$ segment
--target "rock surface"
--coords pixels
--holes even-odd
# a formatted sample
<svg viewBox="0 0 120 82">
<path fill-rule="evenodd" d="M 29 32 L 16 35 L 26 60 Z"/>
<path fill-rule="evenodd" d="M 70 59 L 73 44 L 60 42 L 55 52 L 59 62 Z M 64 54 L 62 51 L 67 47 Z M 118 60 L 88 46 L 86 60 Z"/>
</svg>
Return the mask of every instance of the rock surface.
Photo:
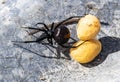
<svg viewBox="0 0 120 82">
<path fill-rule="evenodd" d="M 0 82 L 120 82 L 120 72 L 119 74 L 120 68 L 120 58 L 120 4 L 120 0 L 0 0 Z M 46 46 L 39 44 L 25 44 L 21 43 L 16 45 L 11 42 L 17 40 L 22 40 L 20 41 L 35 39 L 32 37 L 27 35 L 26 31 L 25 30 L 27 29 L 22 29 L 19 27 L 26 26 L 33 26 L 37 23 L 39 22 L 43 22 L 47 24 L 51 24 L 53 22 L 57 22 L 72 16 L 80 15 L 79 16 L 86 14 L 92 14 L 98 17 L 99 17 L 100 21 L 107 22 L 111 25 L 103 25 L 101 26 L 101 30 L 98 36 L 98 38 L 102 42 L 103 48 L 102 52 L 100 54 L 93 62 L 86 64 L 82 65 L 72 60 L 61 59 L 49 58 L 45 58 L 38 56 L 40 55 L 55 56 Z M 75 27 L 75 25 L 70 25 L 70 29 L 74 31 Z M 76 34 L 73 31 L 72 34 Z"/>
</svg>

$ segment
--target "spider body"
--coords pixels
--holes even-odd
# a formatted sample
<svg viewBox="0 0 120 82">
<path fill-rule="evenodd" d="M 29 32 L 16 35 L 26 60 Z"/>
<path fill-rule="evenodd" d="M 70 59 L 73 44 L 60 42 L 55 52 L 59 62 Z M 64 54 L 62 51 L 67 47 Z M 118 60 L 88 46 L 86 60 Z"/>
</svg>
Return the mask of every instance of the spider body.
<svg viewBox="0 0 120 82">
<path fill-rule="evenodd" d="M 60 26 L 60 27 L 54 30 L 53 35 L 54 40 L 59 44 L 62 44 L 67 43 L 70 37 L 70 32 L 68 28 L 64 26 Z"/>
</svg>

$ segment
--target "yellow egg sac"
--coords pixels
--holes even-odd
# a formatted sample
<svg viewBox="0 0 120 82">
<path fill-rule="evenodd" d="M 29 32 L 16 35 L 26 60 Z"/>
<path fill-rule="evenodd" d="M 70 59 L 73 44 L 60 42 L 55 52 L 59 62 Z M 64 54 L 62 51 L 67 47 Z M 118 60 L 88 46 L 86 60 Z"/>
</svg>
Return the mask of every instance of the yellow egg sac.
<svg viewBox="0 0 120 82">
<path fill-rule="evenodd" d="M 86 16 L 81 18 L 78 23 L 77 28 L 77 37 L 82 40 L 89 40 L 95 38 L 98 33 L 100 30 L 100 25 L 101 27 L 100 22 L 96 16 L 92 15 L 88 14 L 90 15 L 86 15 Z"/>
<path fill-rule="evenodd" d="M 86 63 L 90 62 L 100 53 L 101 49 L 101 45 L 100 41 L 93 39 L 92 39 L 88 41 L 83 42 L 85 41 L 79 41 L 74 44 L 73 45 L 73 46 L 77 46 L 77 45 L 81 44 L 81 45 L 75 48 L 71 48 L 70 50 L 70 54 L 71 58 L 80 63 Z"/>
</svg>

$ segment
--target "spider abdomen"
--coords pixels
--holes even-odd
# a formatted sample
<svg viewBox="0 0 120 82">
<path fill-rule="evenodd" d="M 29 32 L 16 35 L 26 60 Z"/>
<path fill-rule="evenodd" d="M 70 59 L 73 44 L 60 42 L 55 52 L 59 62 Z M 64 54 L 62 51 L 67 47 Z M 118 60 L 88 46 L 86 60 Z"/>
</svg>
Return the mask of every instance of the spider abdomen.
<svg viewBox="0 0 120 82">
<path fill-rule="evenodd" d="M 56 28 L 54 32 L 54 39 L 58 44 L 62 44 L 67 43 L 70 37 L 70 32 L 68 28 L 64 26 L 59 26 L 61 27 Z"/>
</svg>

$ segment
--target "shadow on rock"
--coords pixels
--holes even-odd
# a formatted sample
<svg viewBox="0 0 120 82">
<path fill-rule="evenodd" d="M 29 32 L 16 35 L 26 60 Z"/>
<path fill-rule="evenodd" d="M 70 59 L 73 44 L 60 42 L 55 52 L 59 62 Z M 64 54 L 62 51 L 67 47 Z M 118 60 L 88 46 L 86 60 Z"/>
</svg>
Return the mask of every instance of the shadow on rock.
<svg viewBox="0 0 120 82">
<path fill-rule="evenodd" d="M 99 39 L 101 41 L 102 45 L 102 50 L 100 54 L 91 62 L 86 64 L 82 64 L 83 66 L 88 67 L 93 67 L 98 65 L 105 61 L 105 60 L 110 53 L 112 53 L 116 52 L 120 50 L 120 38 L 107 36 L 108 37 L 103 37 Z"/>
<path fill-rule="evenodd" d="M 41 57 L 48 58 L 53 59 L 51 58 L 56 58 L 57 60 L 57 57 L 48 56 L 42 55 L 32 50 L 28 49 L 25 47 L 19 44 L 15 44 L 17 43 L 13 44 L 16 45 L 16 46 L 28 51 Z"/>
<path fill-rule="evenodd" d="M 57 56 L 52 57 L 54 56 L 48 56 L 42 55 L 38 52 L 34 51 L 31 49 L 29 49 L 20 44 L 14 43 L 14 45 L 28 51 L 39 56 L 44 58 L 55 59 L 61 59 L 59 58 L 64 59 L 70 60 L 71 59 L 69 55 L 67 55 L 65 54 L 65 57 L 62 57 L 58 58 L 57 55 L 62 56 L 61 55 L 60 53 L 61 49 L 59 47 L 57 48 L 56 49 L 57 53 L 54 53 L 53 50 L 51 50 L 48 46 L 44 46 L 46 47 L 54 54 Z M 67 50 L 67 54 L 68 54 L 68 49 L 65 49 L 65 53 Z M 31 46 L 30 48 L 32 48 Z"/>
</svg>

